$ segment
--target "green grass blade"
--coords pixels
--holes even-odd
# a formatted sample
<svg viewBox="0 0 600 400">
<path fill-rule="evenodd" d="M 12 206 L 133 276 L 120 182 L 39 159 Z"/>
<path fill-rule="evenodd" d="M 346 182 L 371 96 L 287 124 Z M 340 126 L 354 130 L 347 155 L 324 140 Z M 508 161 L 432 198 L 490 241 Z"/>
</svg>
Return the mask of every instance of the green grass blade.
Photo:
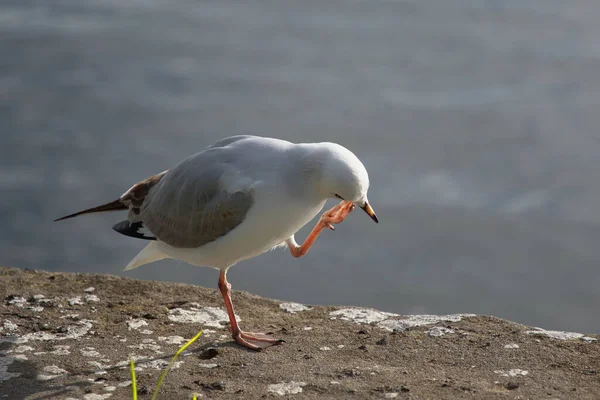
<svg viewBox="0 0 600 400">
<path fill-rule="evenodd" d="M 160 377 L 152 397 L 152 400 L 156 400 L 159 390 L 166 375 L 173 364 L 182 352 L 188 347 L 192 344 L 202 335 L 203 331 L 199 331 L 198 334 L 191 339 L 179 349 L 171 360 L 167 367 L 163 372 Z"/>
<path fill-rule="evenodd" d="M 130 372 L 132 383 L 132 396 L 133 400 L 137 400 L 137 387 L 135 371 L 135 367 L 133 359 L 131 356 L 130 361 Z"/>
<path fill-rule="evenodd" d="M 194 393 L 193 396 L 192 400 L 197 400 L 197 393 Z"/>
</svg>

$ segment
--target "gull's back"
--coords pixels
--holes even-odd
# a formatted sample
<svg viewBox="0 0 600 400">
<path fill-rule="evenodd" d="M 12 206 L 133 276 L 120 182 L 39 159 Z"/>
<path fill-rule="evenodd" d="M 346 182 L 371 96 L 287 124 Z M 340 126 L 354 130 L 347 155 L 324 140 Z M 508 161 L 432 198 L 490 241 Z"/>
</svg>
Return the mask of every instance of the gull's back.
<svg viewBox="0 0 600 400">
<path fill-rule="evenodd" d="M 224 139 L 200 153 L 189 157 L 169 171 L 149 196 L 148 208 L 138 216 L 159 238 L 161 250 L 170 257 L 182 260 L 193 265 L 206 265 L 218 268 L 226 268 L 240 261 L 260 254 L 283 243 L 313 218 L 322 208 L 325 202 L 322 198 L 313 198 L 308 190 L 306 198 L 288 187 L 295 180 L 289 176 L 296 168 L 295 144 L 282 140 L 250 136 L 240 136 Z"/>
<path fill-rule="evenodd" d="M 174 247 L 183 248 L 196 248 L 225 235 L 242 223 L 255 201 L 255 190 L 257 185 L 269 179 L 269 175 L 275 171 L 287 142 L 280 143 L 253 136 L 238 136 L 224 139 L 202 151 L 185 159 L 166 173 L 164 177 L 148 192 L 141 207 L 130 211 L 128 218 L 130 223 L 142 223 L 157 239 Z"/>
</svg>

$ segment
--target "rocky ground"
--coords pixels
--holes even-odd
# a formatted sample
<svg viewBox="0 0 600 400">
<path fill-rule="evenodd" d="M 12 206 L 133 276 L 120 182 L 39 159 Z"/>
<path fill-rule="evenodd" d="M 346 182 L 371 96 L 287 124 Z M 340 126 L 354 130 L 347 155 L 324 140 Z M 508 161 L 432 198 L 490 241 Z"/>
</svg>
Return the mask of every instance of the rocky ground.
<svg viewBox="0 0 600 400">
<path fill-rule="evenodd" d="M 166 379 L 159 395 L 159 399 L 190 399 L 195 391 L 202 398 L 382 398 L 443 399 L 465 398 L 488 399 L 600 399 L 600 347 L 597 336 L 541 330 L 492 317 L 463 315 L 433 316 L 404 316 L 351 307 L 304 306 L 265 299 L 243 292 L 234 292 L 234 301 L 244 329 L 252 331 L 266 330 L 285 340 L 285 344 L 257 353 L 239 347 L 230 339 L 220 293 L 216 289 L 178 284 L 134 280 L 111 276 L 55 273 L 2 268 L 0 272 L 0 399 L 131 399 L 131 382 L 127 364 L 130 354 L 136 360 L 139 399 L 149 399 L 162 369 L 181 345 L 202 329 L 204 335 L 184 353 Z"/>
</svg>

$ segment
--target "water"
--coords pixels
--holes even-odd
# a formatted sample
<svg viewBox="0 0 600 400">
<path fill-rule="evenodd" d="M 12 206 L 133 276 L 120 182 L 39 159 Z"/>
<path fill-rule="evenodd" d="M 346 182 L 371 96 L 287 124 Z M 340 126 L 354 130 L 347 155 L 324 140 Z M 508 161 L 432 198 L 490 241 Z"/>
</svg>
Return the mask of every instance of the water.
<svg viewBox="0 0 600 400">
<path fill-rule="evenodd" d="M 547 328 L 599 333 L 600 200 L 600 112 L 600 43 L 600 4 L 596 1 L 445 0 L 320 2 L 156 0 L 119 1 L 59 0 L 52 1 L 4 0 L 0 5 L 0 215 L 0 264 L 26 268 L 119 274 L 140 278 L 176 281 L 216 287 L 217 273 L 167 260 L 124 274 L 120 271 L 145 243 L 115 234 L 109 228 L 122 217 L 113 213 L 53 224 L 53 218 L 115 198 L 135 182 L 172 166 L 179 160 L 228 135 L 252 133 L 298 141 L 336 140 L 355 151 L 369 169 L 372 181 L 371 200 L 382 222 L 378 226 L 358 212 L 333 232 L 326 232 L 306 257 L 296 260 L 282 249 L 237 265 L 228 274 L 233 287 L 265 296 L 306 303 L 363 305 L 400 313 L 442 313 L 465 312 L 489 314 Z"/>
</svg>

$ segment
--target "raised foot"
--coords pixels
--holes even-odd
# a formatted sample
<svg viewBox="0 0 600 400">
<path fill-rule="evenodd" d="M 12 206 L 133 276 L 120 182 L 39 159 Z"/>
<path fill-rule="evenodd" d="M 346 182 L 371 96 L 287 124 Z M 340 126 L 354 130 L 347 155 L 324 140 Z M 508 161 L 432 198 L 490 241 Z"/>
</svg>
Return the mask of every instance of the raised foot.
<svg viewBox="0 0 600 400">
<path fill-rule="evenodd" d="M 239 344 L 245 347 L 256 351 L 260 351 L 271 346 L 281 344 L 286 342 L 281 339 L 277 339 L 267 334 L 263 333 L 259 333 L 245 332 L 241 331 L 236 334 L 232 335 L 233 339 Z"/>
<path fill-rule="evenodd" d="M 354 210 L 355 206 L 352 202 L 348 201 L 343 201 L 331 209 L 326 212 L 321 216 L 320 221 L 323 226 L 335 231 L 333 224 L 339 224 Z"/>
</svg>

